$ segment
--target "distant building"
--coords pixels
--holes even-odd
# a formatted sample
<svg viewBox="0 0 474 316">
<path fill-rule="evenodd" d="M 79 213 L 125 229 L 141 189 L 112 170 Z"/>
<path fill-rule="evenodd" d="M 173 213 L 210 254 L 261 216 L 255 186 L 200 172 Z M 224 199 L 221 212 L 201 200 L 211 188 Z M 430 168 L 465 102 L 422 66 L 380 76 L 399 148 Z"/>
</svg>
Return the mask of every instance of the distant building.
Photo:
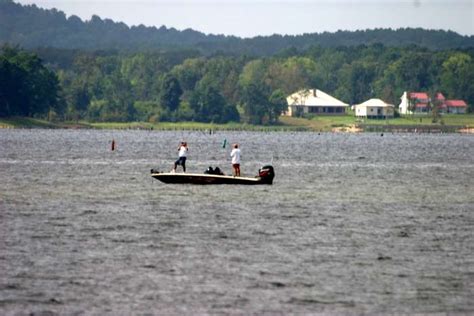
<svg viewBox="0 0 474 316">
<path fill-rule="evenodd" d="M 442 93 L 441 92 L 437 92 L 439 93 L 436 93 L 435 98 L 436 105 L 438 105 L 438 112 L 441 114 L 447 113 L 446 99 Z"/>
<path fill-rule="evenodd" d="M 447 111 L 447 113 L 463 114 L 467 113 L 467 104 L 462 100 L 447 100 L 446 99 L 445 104 Z"/>
<path fill-rule="evenodd" d="M 404 92 L 401 98 L 401 102 L 399 106 L 399 114 L 413 114 L 413 112 L 418 113 L 425 113 L 429 112 L 430 108 L 430 99 L 427 93 L 423 92 L 409 92 L 411 93 Z M 411 105 L 412 111 L 410 108 Z"/>
<path fill-rule="evenodd" d="M 371 99 L 360 104 L 354 105 L 354 109 L 356 117 L 362 117 L 379 119 L 394 118 L 394 105 L 385 102 L 379 99 Z"/>
<path fill-rule="evenodd" d="M 346 113 L 346 109 L 349 105 L 333 97 L 318 89 L 305 89 L 294 93 L 287 97 L 288 109 L 284 114 L 288 116 L 299 116 L 303 114 L 328 115 L 341 115 Z"/>
<path fill-rule="evenodd" d="M 408 109 L 409 107 L 409 103 L 408 98 L 406 90 L 401 97 L 401 101 L 398 108 L 400 114 L 411 114 Z"/>
<path fill-rule="evenodd" d="M 427 113 L 431 112 L 433 106 L 437 106 L 439 113 L 443 114 L 446 113 L 451 113 L 462 114 L 467 112 L 467 104 L 462 100 L 447 100 L 441 92 L 436 93 L 435 98 L 431 99 L 426 92 L 411 92 L 409 93 L 405 92 L 401 97 L 401 102 L 399 105 L 399 114 L 414 114 Z"/>
</svg>

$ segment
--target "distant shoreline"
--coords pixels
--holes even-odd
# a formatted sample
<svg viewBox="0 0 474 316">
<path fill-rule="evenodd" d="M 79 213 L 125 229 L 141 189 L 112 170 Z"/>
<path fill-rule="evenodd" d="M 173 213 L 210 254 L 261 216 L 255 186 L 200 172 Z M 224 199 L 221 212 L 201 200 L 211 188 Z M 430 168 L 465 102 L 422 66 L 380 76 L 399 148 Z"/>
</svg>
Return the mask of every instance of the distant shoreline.
<svg viewBox="0 0 474 316">
<path fill-rule="evenodd" d="M 0 129 L 94 129 L 117 130 L 153 130 L 162 131 L 185 130 L 193 130 L 211 133 L 218 131 L 255 131 L 257 132 L 286 131 L 350 133 L 382 132 L 399 133 L 397 132 L 411 133 L 457 133 L 474 134 L 474 115 L 464 115 L 461 120 L 455 121 L 456 124 L 441 124 L 427 123 L 428 118 L 425 119 L 425 123 L 421 123 L 401 121 L 397 124 L 397 118 L 389 121 L 379 120 L 368 120 L 364 122 L 355 122 L 349 117 L 323 117 L 316 119 L 307 119 L 282 117 L 279 125 L 252 125 L 241 123 L 215 124 L 211 123 L 185 122 L 161 122 L 157 123 L 141 122 L 110 122 L 104 123 L 81 121 L 74 122 L 50 121 L 32 118 L 21 117 L 7 118 L 0 118 Z"/>
</svg>

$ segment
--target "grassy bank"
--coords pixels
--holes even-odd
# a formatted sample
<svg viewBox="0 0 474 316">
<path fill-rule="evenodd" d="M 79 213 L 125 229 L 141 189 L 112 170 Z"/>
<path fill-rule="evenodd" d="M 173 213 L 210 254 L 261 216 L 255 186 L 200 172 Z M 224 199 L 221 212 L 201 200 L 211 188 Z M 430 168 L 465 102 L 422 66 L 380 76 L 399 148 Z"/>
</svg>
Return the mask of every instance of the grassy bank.
<svg viewBox="0 0 474 316">
<path fill-rule="evenodd" d="M 92 128 L 91 124 L 86 123 L 68 122 L 50 122 L 50 121 L 33 118 L 23 117 L 13 117 L 9 118 L 0 118 L 0 128 L 43 128 L 47 129 L 70 128 Z"/>
<path fill-rule="evenodd" d="M 253 131 L 286 131 L 290 130 L 294 131 L 299 130 L 309 130 L 306 127 L 287 125 L 282 124 L 269 126 L 234 123 L 222 124 L 192 122 L 179 122 L 175 123 L 167 122 L 157 123 L 135 122 L 129 123 L 91 123 L 90 126 L 97 129 L 139 129 L 162 130 L 198 130 L 202 131 L 229 130 L 233 130 L 240 131 L 238 130 Z"/>
<path fill-rule="evenodd" d="M 135 122 L 95 123 L 82 121 L 76 122 L 52 122 L 31 118 L 18 117 L 12 118 L 0 118 L 0 128 L 61 128 L 76 129 L 80 128 L 93 129 L 137 129 L 160 130 L 199 130 L 203 131 L 218 130 L 274 131 L 315 131 L 319 132 L 360 130 L 368 126 L 377 126 L 390 128 L 397 127 L 410 127 L 433 128 L 445 128 L 455 130 L 461 128 L 474 129 L 474 114 L 467 114 L 465 115 L 444 115 L 440 121 L 433 123 L 432 118 L 427 116 L 403 117 L 386 120 L 364 119 L 358 119 L 351 115 L 337 116 L 319 116 L 308 119 L 307 118 L 281 117 L 278 125 L 269 126 L 244 124 L 236 123 L 220 124 L 189 122 L 181 122 L 175 123 L 165 122 L 161 123 Z"/>
<path fill-rule="evenodd" d="M 378 126 L 381 128 L 388 127 L 387 128 L 400 127 L 401 130 L 405 127 L 415 127 L 425 128 L 455 130 L 462 128 L 474 129 L 474 114 L 470 114 L 458 115 L 452 114 L 450 115 L 443 115 L 441 119 L 437 122 L 433 123 L 432 118 L 428 116 L 411 116 L 388 119 L 360 119 L 351 115 L 337 116 L 316 116 L 310 119 L 289 117 L 281 117 L 280 121 L 285 125 L 300 126 L 315 131 L 336 131 L 363 130 L 368 126 Z"/>
<path fill-rule="evenodd" d="M 234 123 L 222 124 L 191 122 L 178 122 L 174 123 L 170 122 L 151 123 L 147 122 L 88 122 L 84 121 L 74 122 L 51 122 L 44 120 L 21 117 L 13 118 L 0 118 L 0 128 L 41 128 L 58 129 L 62 128 L 69 129 L 133 129 L 160 130 L 196 130 L 205 131 L 228 130 L 263 131 L 305 131 L 310 129 L 304 126 L 281 124 L 269 126 Z"/>
</svg>

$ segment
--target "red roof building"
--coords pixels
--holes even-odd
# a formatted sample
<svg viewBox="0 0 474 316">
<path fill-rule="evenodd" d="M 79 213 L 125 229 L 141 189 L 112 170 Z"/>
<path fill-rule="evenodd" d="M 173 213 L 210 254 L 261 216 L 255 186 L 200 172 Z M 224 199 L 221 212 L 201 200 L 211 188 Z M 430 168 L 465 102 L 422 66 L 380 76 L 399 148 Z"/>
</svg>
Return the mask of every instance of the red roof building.
<svg viewBox="0 0 474 316">
<path fill-rule="evenodd" d="M 447 112 L 450 113 L 463 114 L 467 112 L 467 105 L 464 100 L 446 100 L 445 103 L 447 108 Z"/>
<path fill-rule="evenodd" d="M 410 99 L 415 99 L 421 102 L 426 103 L 429 101 L 429 97 L 427 93 L 423 92 L 411 92 L 409 96 Z"/>
<path fill-rule="evenodd" d="M 441 101 L 445 101 L 446 99 L 442 93 L 441 92 L 437 92 L 435 97 L 436 99 Z"/>
<path fill-rule="evenodd" d="M 445 96 L 440 92 L 437 92 L 434 99 L 435 103 L 438 107 L 438 111 L 441 113 L 446 113 L 447 111 L 447 107 L 445 102 L 446 100 Z"/>
<path fill-rule="evenodd" d="M 434 96 L 434 98 L 430 98 L 429 94 L 425 92 L 405 92 L 401 98 L 401 102 L 399 106 L 399 110 L 401 114 L 409 114 L 413 112 L 418 113 L 428 113 L 435 109 L 436 109 L 441 113 L 449 113 L 462 114 L 467 113 L 468 106 L 464 100 L 446 100 L 445 96 L 441 92 L 437 92 Z M 414 105 L 414 109 L 410 110 L 410 105 Z"/>
<path fill-rule="evenodd" d="M 467 107 L 467 105 L 464 100 L 446 100 L 446 105 L 450 107 Z"/>
</svg>

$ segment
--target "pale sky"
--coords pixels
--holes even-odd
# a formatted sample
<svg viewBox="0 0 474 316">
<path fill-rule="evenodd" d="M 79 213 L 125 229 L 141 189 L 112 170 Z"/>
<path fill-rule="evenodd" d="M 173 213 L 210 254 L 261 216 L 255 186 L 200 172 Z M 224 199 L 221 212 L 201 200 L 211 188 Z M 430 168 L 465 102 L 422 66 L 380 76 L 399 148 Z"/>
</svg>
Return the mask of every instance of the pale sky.
<svg viewBox="0 0 474 316">
<path fill-rule="evenodd" d="M 464 35 L 474 35 L 474 0 L 293 0 L 155 0 L 13 0 L 22 4 L 34 4 L 43 8 L 57 8 L 68 16 L 77 15 L 83 20 L 89 20 L 93 14 L 119 22 L 123 22 L 130 26 L 140 24 L 159 27 L 163 25 L 181 30 L 189 28 L 205 33 L 232 35 L 243 37 L 253 37 L 259 35 L 284 34 L 295 35 L 306 33 L 334 32 L 338 30 L 360 30 L 382 28 L 421 27 L 427 29 L 451 30 Z"/>
</svg>

